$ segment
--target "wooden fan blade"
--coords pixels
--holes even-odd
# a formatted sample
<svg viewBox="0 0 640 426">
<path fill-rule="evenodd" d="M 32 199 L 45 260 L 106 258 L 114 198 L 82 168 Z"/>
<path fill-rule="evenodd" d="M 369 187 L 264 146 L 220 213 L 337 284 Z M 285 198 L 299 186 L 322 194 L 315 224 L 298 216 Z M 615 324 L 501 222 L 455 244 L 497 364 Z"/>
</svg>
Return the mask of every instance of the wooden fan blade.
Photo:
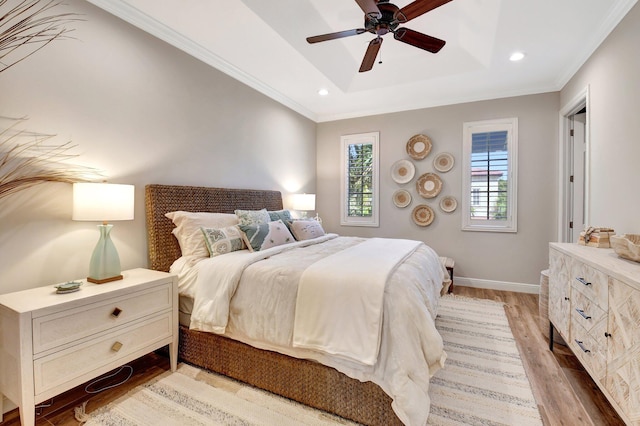
<svg viewBox="0 0 640 426">
<path fill-rule="evenodd" d="M 377 37 L 370 42 L 366 52 L 365 53 L 359 72 L 365 72 L 371 70 L 373 66 L 379 50 L 383 41 L 382 37 Z"/>
<path fill-rule="evenodd" d="M 309 37 L 306 39 L 308 43 L 315 43 L 330 40 L 342 38 L 361 34 L 367 31 L 362 28 L 358 29 L 346 30 L 344 31 Z"/>
<path fill-rule="evenodd" d="M 400 23 L 405 23 L 421 15 L 445 4 L 453 0 L 415 0 L 415 1 L 406 6 L 399 10 L 394 14 L 394 19 Z"/>
<path fill-rule="evenodd" d="M 382 17 L 382 14 L 379 9 L 375 0 L 356 0 L 356 1 L 365 14 L 372 18 L 378 19 Z"/>
<path fill-rule="evenodd" d="M 445 41 L 407 28 L 399 28 L 394 33 L 394 37 L 395 39 L 408 44 L 433 53 L 438 53 L 446 43 Z"/>
</svg>

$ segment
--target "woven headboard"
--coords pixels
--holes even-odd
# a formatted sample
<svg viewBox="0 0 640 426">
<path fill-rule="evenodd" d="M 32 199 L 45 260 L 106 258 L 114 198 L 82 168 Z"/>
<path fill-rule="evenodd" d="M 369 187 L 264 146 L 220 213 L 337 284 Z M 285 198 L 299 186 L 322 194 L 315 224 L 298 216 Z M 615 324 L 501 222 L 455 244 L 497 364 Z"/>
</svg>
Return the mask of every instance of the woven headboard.
<svg viewBox="0 0 640 426">
<path fill-rule="evenodd" d="M 165 216 L 166 213 L 174 211 L 233 213 L 235 209 L 254 210 L 265 208 L 270 211 L 283 209 L 282 198 L 280 191 L 237 189 L 152 184 L 145 187 L 145 203 L 149 267 L 155 270 L 168 271 L 171 265 L 181 254 L 179 245 L 172 232 L 174 226 L 172 221 Z"/>
</svg>

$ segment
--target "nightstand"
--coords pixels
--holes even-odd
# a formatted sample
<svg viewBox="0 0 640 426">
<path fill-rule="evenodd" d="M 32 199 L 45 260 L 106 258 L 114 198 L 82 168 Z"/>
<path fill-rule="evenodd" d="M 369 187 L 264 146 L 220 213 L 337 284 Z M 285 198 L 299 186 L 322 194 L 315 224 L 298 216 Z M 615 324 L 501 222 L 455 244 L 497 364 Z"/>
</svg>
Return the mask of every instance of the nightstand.
<svg viewBox="0 0 640 426">
<path fill-rule="evenodd" d="M 124 279 L 100 285 L 85 282 L 76 293 L 57 294 L 53 285 L 0 295 L 0 409 L 3 394 L 19 407 L 22 426 L 35 423 L 35 405 L 168 344 L 172 372 L 177 366 L 178 334 L 178 301 L 177 278 L 172 274 L 144 269 L 134 269 L 123 272 Z"/>
</svg>

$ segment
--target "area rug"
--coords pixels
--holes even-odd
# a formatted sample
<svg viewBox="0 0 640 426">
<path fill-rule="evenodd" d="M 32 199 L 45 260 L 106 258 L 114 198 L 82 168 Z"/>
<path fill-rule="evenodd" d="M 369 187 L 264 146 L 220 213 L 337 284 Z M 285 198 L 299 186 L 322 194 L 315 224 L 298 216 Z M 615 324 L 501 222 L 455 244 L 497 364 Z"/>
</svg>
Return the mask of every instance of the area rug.
<svg viewBox="0 0 640 426">
<path fill-rule="evenodd" d="M 429 425 L 542 425 L 541 419 L 502 305 L 496 302 L 448 295 L 442 298 L 436 324 L 443 338 L 448 356 L 445 368 L 435 374 L 430 384 L 431 410 Z M 349 421 L 212 373 L 181 363 L 176 373 L 167 372 L 148 383 L 135 389 L 122 398 L 85 416 L 82 406 L 77 409 L 77 417 L 88 426 L 131 426 L 250 425 L 354 425 Z"/>
<path fill-rule="evenodd" d="M 436 326 L 443 338 L 445 350 L 448 356 L 445 367 L 433 376 L 430 383 L 431 410 L 428 423 L 434 425 L 512 425 L 525 426 L 542 425 L 542 421 L 512 333 L 502 303 L 486 300 L 468 298 L 451 295 L 442 299 L 436 320 Z"/>
</svg>

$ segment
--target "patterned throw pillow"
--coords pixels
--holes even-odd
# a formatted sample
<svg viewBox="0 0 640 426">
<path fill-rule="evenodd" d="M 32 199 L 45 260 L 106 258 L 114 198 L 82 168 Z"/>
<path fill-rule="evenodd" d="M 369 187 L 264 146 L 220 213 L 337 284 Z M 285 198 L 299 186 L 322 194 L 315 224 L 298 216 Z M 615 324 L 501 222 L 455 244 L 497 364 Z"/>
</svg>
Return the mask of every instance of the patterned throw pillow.
<svg viewBox="0 0 640 426">
<path fill-rule="evenodd" d="M 260 210 L 235 210 L 235 213 L 238 218 L 241 225 L 256 225 L 270 222 L 271 220 L 269 213 L 265 208 Z"/>
<path fill-rule="evenodd" d="M 299 241 L 311 239 L 319 237 L 325 235 L 325 232 L 321 225 L 319 221 L 313 220 L 295 220 L 289 223 L 289 227 L 295 238 Z"/>
<path fill-rule="evenodd" d="M 239 225 L 239 228 L 245 233 L 245 241 L 250 251 L 258 251 L 277 246 L 294 242 L 295 240 L 286 226 L 281 220 L 255 225 Z"/>
<path fill-rule="evenodd" d="M 289 210 L 281 210 L 277 211 L 269 211 L 270 220 L 273 221 L 281 220 L 286 224 L 288 220 L 289 221 L 293 220 L 292 216 Z"/>
<path fill-rule="evenodd" d="M 246 248 L 243 238 L 243 235 L 238 226 L 229 226 L 231 227 L 220 228 L 201 228 L 204 235 L 205 242 L 211 257 L 217 256 L 235 251 L 241 250 Z"/>
</svg>

